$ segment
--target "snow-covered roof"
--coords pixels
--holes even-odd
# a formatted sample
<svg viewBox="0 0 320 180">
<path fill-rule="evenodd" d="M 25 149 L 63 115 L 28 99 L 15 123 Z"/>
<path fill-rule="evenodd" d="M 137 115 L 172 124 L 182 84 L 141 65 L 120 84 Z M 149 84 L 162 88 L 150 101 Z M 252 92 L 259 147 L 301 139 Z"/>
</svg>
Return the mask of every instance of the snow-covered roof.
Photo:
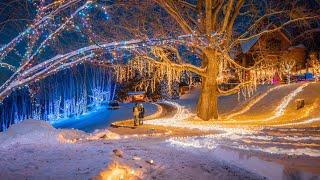
<svg viewBox="0 0 320 180">
<path fill-rule="evenodd" d="M 294 48 L 299 48 L 306 49 L 306 48 L 303 44 L 299 44 L 299 45 L 289 47 L 289 50 L 296 49 Z"/>
<path fill-rule="evenodd" d="M 127 95 L 136 95 L 145 94 L 145 91 L 132 91 L 127 93 L 129 94 Z"/>
<path fill-rule="evenodd" d="M 257 36 L 256 36 L 250 39 L 245 41 L 241 41 L 240 45 L 243 53 L 245 53 L 249 52 L 249 51 L 251 48 L 252 47 L 256 44 L 256 42 L 260 39 L 261 35 Z"/>
<path fill-rule="evenodd" d="M 243 53 L 245 53 L 249 52 L 249 51 L 256 43 L 261 37 L 261 35 L 260 35 L 253 37 L 248 40 L 242 41 L 240 43 L 241 48 Z M 282 37 L 287 41 L 290 42 L 290 39 L 288 38 L 288 34 L 283 32 L 282 30 L 278 30 L 277 32 L 279 32 Z M 268 25 L 265 29 L 267 29 L 265 30 L 272 28 L 270 27 L 274 27 L 272 29 L 278 28 L 277 27 L 277 26 L 273 24 Z"/>
</svg>

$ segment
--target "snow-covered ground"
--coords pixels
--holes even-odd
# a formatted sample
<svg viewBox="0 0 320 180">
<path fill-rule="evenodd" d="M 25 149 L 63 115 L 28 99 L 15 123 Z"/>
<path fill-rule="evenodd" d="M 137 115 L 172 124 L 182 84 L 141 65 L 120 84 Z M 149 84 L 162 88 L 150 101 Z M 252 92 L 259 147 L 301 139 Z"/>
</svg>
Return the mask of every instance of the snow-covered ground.
<svg viewBox="0 0 320 180">
<path fill-rule="evenodd" d="M 77 130 L 59 130 L 54 128 L 47 122 L 36 120 L 26 120 L 21 123 L 11 126 L 7 132 L 2 132 L 0 135 L 0 171 L 1 179 L 87 179 L 97 175 L 103 169 L 112 161 L 111 154 L 112 149 L 95 145 L 94 141 L 90 141 L 90 139 L 95 139 L 95 135 L 91 135 Z M 81 139 L 87 139 L 88 143 L 86 145 L 76 142 Z M 106 136 L 111 139 L 117 137 L 108 132 L 105 132 Z"/>
<path fill-rule="evenodd" d="M 209 134 L 200 136 L 182 137 L 171 137 L 166 140 L 171 145 L 193 150 L 198 149 L 204 149 L 211 150 L 213 156 L 217 156 L 226 161 L 262 175 L 271 179 L 282 179 L 286 168 L 295 168 L 293 172 L 301 174 L 296 177 L 305 179 L 314 178 L 319 178 L 320 170 L 319 164 L 315 166 L 311 162 L 320 163 L 320 133 L 319 124 L 320 114 L 313 113 L 316 117 L 303 116 L 306 112 L 309 116 L 315 107 L 319 108 L 319 104 L 317 104 L 317 94 L 320 87 L 320 83 L 301 83 L 297 84 L 287 85 L 270 89 L 267 94 L 261 93 L 261 97 L 252 105 L 252 101 L 237 112 L 228 115 L 215 122 L 206 122 L 195 120 L 193 112 L 188 108 L 188 102 L 194 102 L 193 98 L 197 96 L 192 96 L 184 97 L 189 100 L 178 104 L 174 104 L 178 110 L 176 117 L 149 121 L 148 124 L 179 128 L 196 129 L 203 131 L 215 131 L 220 133 Z M 287 162 L 296 164 L 283 166 L 280 162 L 276 163 L 279 167 L 278 172 L 271 170 L 260 170 L 268 167 L 267 163 L 263 163 L 262 157 L 266 157 L 271 161 L 276 161 L 279 156 L 284 157 L 290 156 L 297 157 L 290 160 L 285 158 Z M 239 151 L 246 155 L 255 157 L 254 159 L 261 165 L 261 169 L 257 169 L 256 165 L 249 160 L 241 164 L 239 158 Z M 295 110 L 295 99 L 304 98 L 307 106 L 301 110 Z M 300 161 L 303 159 L 309 159 L 311 164 L 305 164 Z M 230 155 L 222 156 L 217 153 L 222 151 Z M 228 104 L 232 102 L 231 96 L 228 101 L 221 101 Z M 299 127 L 300 124 L 309 125 L 309 127 Z M 284 128 L 273 128 L 280 126 Z M 253 152 L 257 156 L 252 156 Z M 318 125 L 314 124 L 318 121 Z M 266 164 L 265 168 L 262 164 Z"/>
<path fill-rule="evenodd" d="M 1 179 L 88 179 L 92 178 L 103 179 L 112 176 L 114 180 L 123 177 L 130 179 L 193 179 L 197 178 L 202 179 L 212 179 L 213 175 L 225 179 L 263 179 L 259 176 L 248 172 L 235 166 L 228 165 L 212 157 L 207 157 L 208 153 L 197 153 L 183 149 L 174 147 L 163 141 L 163 134 L 156 135 L 150 134 L 147 136 L 120 136 L 107 130 L 96 132 L 89 134 L 76 130 L 62 130 L 54 129 L 51 125 L 46 122 L 35 120 L 26 120 L 19 124 L 14 125 L 6 132 L 0 134 L 0 142 L 2 145 L 0 148 L 0 171 Z M 120 155 L 114 155 L 113 150 L 118 150 L 122 152 Z"/>
<path fill-rule="evenodd" d="M 14 125 L 6 132 L 0 134 L 0 175 L 6 179 L 86 179 L 94 177 L 103 179 L 108 176 L 129 178 L 156 179 L 261 179 L 265 177 L 269 179 L 320 179 L 320 133 L 318 118 L 320 114 L 317 110 L 320 106 L 318 95 L 320 88 L 320 83 L 283 85 L 278 88 L 268 87 L 260 88 L 253 101 L 237 102 L 237 96 L 224 97 L 220 99 L 219 110 L 223 114 L 218 121 L 201 121 L 196 118 L 194 112 L 198 90 L 174 102 L 164 102 L 172 108 L 166 109 L 167 115 L 145 122 L 144 126 L 133 129 L 129 127 L 111 128 L 90 133 L 86 133 L 78 130 L 55 129 L 50 124 L 40 121 L 27 121 Z M 131 106 L 127 106 L 119 116 L 116 111 L 112 118 L 129 119 L 121 116 L 131 116 Z M 299 98 L 305 98 L 306 106 L 300 110 L 296 110 L 294 101 Z M 84 122 L 82 127 L 91 126 L 90 132 L 94 129 L 99 129 L 94 126 L 100 120 L 91 122 Z M 120 156 L 112 152 L 115 148 L 120 151 Z M 105 127 L 106 121 L 102 121 L 98 127 Z M 91 118 L 101 118 L 99 114 L 93 114 Z M 83 123 L 78 119 L 71 123 L 78 124 Z"/>
<path fill-rule="evenodd" d="M 52 122 L 52 125 L 56 128 L 72 129 L 70 128 L 81 130 L 87 132 L 92 132 L 97 129 L 104 129 L 108 127 L 111 123 L 116 121 L 123 120 L 131 119 L 132 117 L 132 109 L 134 105 L 133 103 L 121 103 L 119 109 L 116 109 L 112 110 L 107 108 L 109 107 L 105 106 L 100 106 L 100 107 L 93 110 L 78 117 L 74 117 L 66 119 L 62 119 L 57 121 Z M 147 103 L 143 103 L 145 110 L 146 115 L 154 114 L 157 110 L 157 106 L 155 104 Z"/>
</svg>

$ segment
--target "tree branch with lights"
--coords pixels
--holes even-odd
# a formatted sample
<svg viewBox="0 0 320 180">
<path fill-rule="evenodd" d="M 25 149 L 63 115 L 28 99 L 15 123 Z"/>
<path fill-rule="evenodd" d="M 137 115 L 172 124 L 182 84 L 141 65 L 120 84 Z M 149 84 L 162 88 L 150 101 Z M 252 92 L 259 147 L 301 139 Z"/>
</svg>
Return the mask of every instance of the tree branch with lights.
<svg viewBox="0 0 320 180">
<path fill-rule="evenodd" d="M 256 37 L 275 32 L 293 25 L 302 26 L 310 22 L 319 20 L 319 9 L 312 12 L 302 11 L 297 13 L 294 4 L 280 3 L 276 1 L 265 4 L 251 0 L 199 0 L 194 3 L 183 1 L 147 0 L 140 3 L 126 3 L 115 1 L 104 4 L 100 2 L 73 0 L 62 0 L 49 3 L 43 1 L 36 4 L 38 11 L 32 24 L 8 43 L 0 48 L 0 62 L 2 67 L 8 68 L 15 72 L 11 76 L 0 88 L 0 101 L 10 95 L 12 91 L 35 81 L 39 81 L 62 70 L 84 62 L 95 62 L 100 59 L 114 68 L 117 82 L 127 81 L 134 76 L 136 71 L 151 77 L 141 84 L 141 88 L 150 88 L 155 89 L 155 83 L 166 78 L 171 86 L 174 81 L 180 81 L 182 73 L 192 73 L 200 75 L 202 83 L 200 95 L 197 106 L 197 116 L 203 120 L 218 119 L 218 97 L 237 93 L 247 98 L 251 96 L 259 83 L 271 82 L 273 76 L 276 71 L 275 64 L 270 66 L 264 57 L 256 58 L 253 66 L 243 66 L 237 61 L 236 56 L 241 42 L 250 40 Z M 22 40 L 26 40 L 28 44 L 20 65 L 14 69 L 11 64 L 3 62 L 9 54 Z M 70 32 L 81 34 L 86 40 L 77 40 L 73 39 L 69 42 L 63 39 L 69 36 L 63 33 Z M 201 61 L 201 66 L 196 66 L 183 53 L 191 53 Z M 220 88 L 232 79 L 237 79 L 237 85 L 226 89 Z M 48 58 L 44 56 L 47 46 L 56 52 L 55 56 Z M 123 64 L 123 57 L 116 54 L 124 54 L 130 51 L 131 60 Z M 273 29 L 267 29 L 275 18 L 280 25 Z M 97 18 L 97 11 L 103 11 L 101 17 Z M 130 15 L 125 15 L 120 12 L 125 12 Z M 107 59 L 104 54 L 110 54 Z M 108 5 L 114 8 L 107 9 Z"/>
</svg>

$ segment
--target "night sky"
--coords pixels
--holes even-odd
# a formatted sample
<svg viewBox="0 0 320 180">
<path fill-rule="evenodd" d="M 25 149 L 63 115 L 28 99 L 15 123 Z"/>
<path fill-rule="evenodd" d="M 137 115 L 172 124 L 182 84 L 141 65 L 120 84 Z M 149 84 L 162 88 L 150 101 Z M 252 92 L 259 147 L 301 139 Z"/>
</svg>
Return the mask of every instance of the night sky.
<svg viewBox="0 0 320 180">
<path fill-rule="evenodd" d="M 148 38 L 159 37 L 159 34 L 155 31 L 160 23 L 166 26 L 174 24 L 168 20 L 168 14 L 163 11 L 159 6 L 155 6 L 146 8 L 146 12 L 141 11 L 138 7 L 144 6 L 144 1 L 132 3 L 126 8 L 113 7 L 114 1 L 101 1 L 98 3 L 101 7 L 91 7 L 80 13 L 78 17 L 74 20 L 75 27 L 63 32 L 56 41 L 49 44 L 45 49 L 37 58 L 40 59 L 47 59 L 57 54 L 61 54 L 66 53 L 73 49 L 83 47 L 89 44 L 98 43 L 105 41 L 109 42 L 123 40 L 127 40 L 139 37 L 137 34 L 126 32 L 117 27 L 118 23 L 126 23 L 129 27 L 138 25 L 140 18 L 146 19 L 143 27 L 147 27 L 144 32 Z M 29 0 L 2 0 L 0 6 L 0 44 L 1 46 L 7 43 L 27 28 L 28 24 L 31 24 L 34 17 L 35 19 L 37 2 Z M 319 50 L 320 34 L 319 30 L 315 32 L 306 33 L 305 37 L 296 40 L 293 44 L 298 44 L 302 43 L 310 50 Z M 15 66 L 19 65 L 26 48 L 27 43 L 24 39 L 3 61 Z M 298 6 L 303 6 L 311 11 L 315 11 L 320 8 L 318 0 L 303 0 L 298 2 Z M 292 40 L 306 29 L 298 27 L 291 27 L 283 30 Z M 83 21 L 86 17 L 90 18 L 91 29 L 95 34 L 91 37 L 95 41 L 91 43 L 87 35 L 91 33 L 85 31 L 90 28 L 83 25 Z M 11 73 L 10 71 L 0 67 L 0 83 L 7 79 Z M 47 28 L 41 36 L 42 39 L 57 27 L 52 26 Z M 177 36 L 176 32 L 164 29 L 163 32 L 168 36 Z M 320 28 L 319 21 L 309 24 L 313 28 Z M 289 1 L 282 1 L 283 8 L 289 8 L 287 7 Z M 59 20 L 61 21 L 62 16 L 55 18 L 55 23 L 59 24 Z M 196 0 L 188 0 L 189 3 L 195 4 Z M 274 25 L 278 23 L 278 19 L 274 19 Z M 132 25 L 122 20 L 127 19 Z M 161 17 L 159 21 L 155 22 L 157 17 Z M 238 28 L 237 31 L 242 31 L 242 28 Z M 69 9 L 75 10 L 76 6 Z M 121 35 L 116 35 L 120 30 Z M 152 12 L 154 16 L 148 16 Z M 247 21 L 244 17 L 241 21 Z M 127 53 L 128 59 L 131 56 Z M 102 7 L 107 7 L 104 11 Z"/>
</svg>

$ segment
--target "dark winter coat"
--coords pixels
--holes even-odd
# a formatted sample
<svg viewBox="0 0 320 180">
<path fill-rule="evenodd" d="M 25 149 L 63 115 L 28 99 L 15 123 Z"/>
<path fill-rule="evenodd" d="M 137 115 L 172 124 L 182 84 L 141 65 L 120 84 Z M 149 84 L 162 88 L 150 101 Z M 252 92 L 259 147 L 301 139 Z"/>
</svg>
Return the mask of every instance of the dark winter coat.
<svg viewBox="0 0 320 180">
<path fill-rule="evenodd" d="M 140 110 L 139 118 L 144 118 L 145 111 L 144 107 L 140 107 L 139 111 Z"/>
</svg>

